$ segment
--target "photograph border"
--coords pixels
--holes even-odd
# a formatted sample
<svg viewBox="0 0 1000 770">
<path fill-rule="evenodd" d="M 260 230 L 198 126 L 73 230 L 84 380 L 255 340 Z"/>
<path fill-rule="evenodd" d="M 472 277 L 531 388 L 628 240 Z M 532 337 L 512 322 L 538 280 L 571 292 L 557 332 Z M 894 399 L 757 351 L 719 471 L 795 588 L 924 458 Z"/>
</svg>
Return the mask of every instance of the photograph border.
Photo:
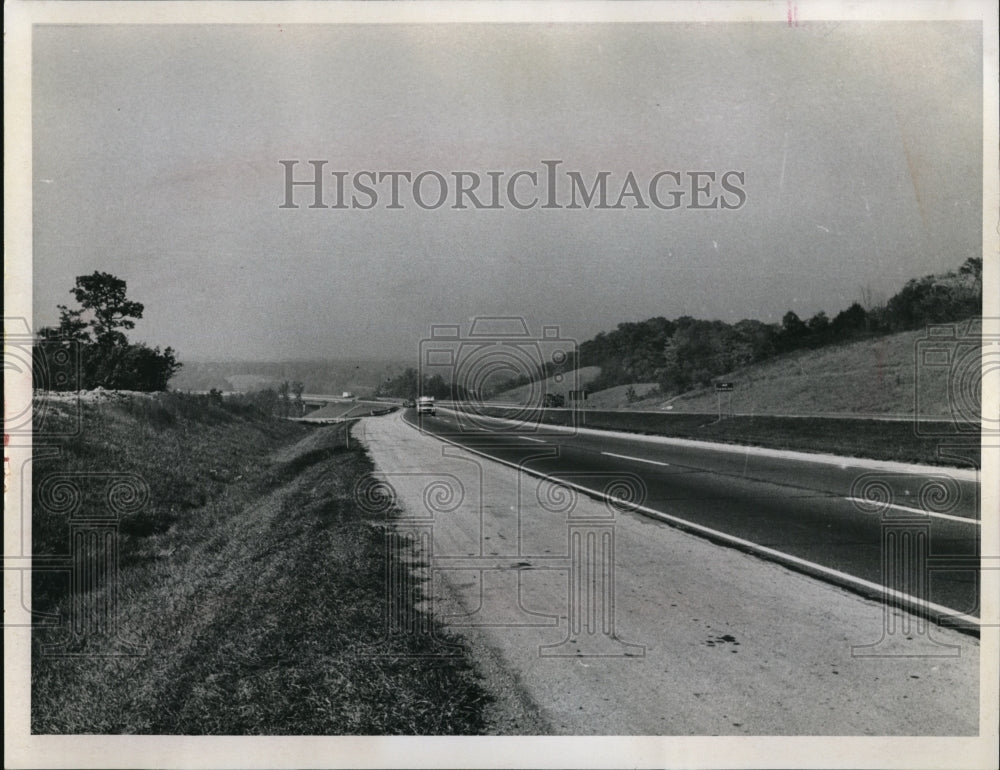
<svg viewBox="0 0 1000 770">
<path fill-rule="evenodd" d="M 731 736 L 557 737 L 397 737 L 40 736 L 30 734 L 30 645 L 26 628 L 5 627 L 5 766 L 12 768 L 57 767 L 257 768 L 356 767 L 893 767 L 990 767 L 995 762 L 998 736 L 998 660 L 1000 656 L 1000 627 L 984 621 L 1000 619 L 1000 571 L 983 571 L 980 691 L 980 736 L 973 738 Z M 33 25 L 176 24 L 456 24 L 536 23 L 771 22 L 804 25 L 821 20 L 980 20 L 983 24 L 983 181 L 984 316 L 994 328 L 984 331 L 996 336 L 1000 317 L 998 212 L 1000 208 L 998 188 L 998 26 L 996 5 L 990 2 L 687 2 L 502 2 L 215 2 L 40 2 L 17 0 L 5 4 L 5 319 L 32 319 L 32 218 L 31 37 Z M 5 430 L 5 608 L 21 604 L 19 574 L 6 567 L 6 557 L 31 540 L 20 519 L 23 499 L 30 509 L 31 436 L 7 437 Z M 983 438 L 982 511 L 996 522 L 1000 449 Z M 5 404 L 31 402 L 31 377 L 4 371 Z M 984 525 L 982 546 L 984 555 L 1000 554 L 998 527 Z M 987 415 L 1000 411 L 1000 392 L 983 389 L 982 408 Z M 26 471 L 7 474 L 7 467 Z"/>
</svg>

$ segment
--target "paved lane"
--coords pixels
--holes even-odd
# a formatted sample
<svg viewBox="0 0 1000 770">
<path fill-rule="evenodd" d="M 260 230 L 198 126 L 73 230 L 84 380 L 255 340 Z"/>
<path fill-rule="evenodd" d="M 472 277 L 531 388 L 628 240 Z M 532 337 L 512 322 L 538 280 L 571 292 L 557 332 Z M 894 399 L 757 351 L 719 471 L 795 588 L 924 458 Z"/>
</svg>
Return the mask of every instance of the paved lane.
<svg viewBox="0 0 1000 770">
<path fill-rule="evenodd" d="M 414 543 L 413 565 L 432 600 L 427 606 L 451 629 L 470 638 L 477 656 L 496 661 L 539 710 L 552 733 L 571 735 L 975 735 L 979 730 L 979 641 L 971 635 L 931 626 L 839 587 L 690 534 L 523 473 L 420 432 L 394 415 L 361 421 L 354 432 L 371 454 L 380 480 L 391 487 L 401 512 L 393 521 Z M 515 457 L 552 450 L 541 443 L 494 435 L 495 453 Z M 626 481 L 633 466 L 600 479 Z"/>
<path fill-rule="evenodd" d="M 629 500 L 675 524 L 736 547 L 787 555 L 792 565 L 874 596 L 883 586 L 915 600 L 907 606 L 919 609 L 919 600 L 929 601 L 932 619 L 974 628 L 978 617 L 979 485 L 974 473 L 957 469 L 917 467 L 852 459 L 814 461 L 799 453 L 784 453 L 589 432 L 556 431 L 542 426 L 519 430 L 498 421 L 487 424 L 495 430 L 471 430 L 453 413 L 443 409 L 434 417 L 406 412 L 406 420 L 423 431 L 515 465 L 598 492 L 619 477 L 635 479 Z"/>
</svg>

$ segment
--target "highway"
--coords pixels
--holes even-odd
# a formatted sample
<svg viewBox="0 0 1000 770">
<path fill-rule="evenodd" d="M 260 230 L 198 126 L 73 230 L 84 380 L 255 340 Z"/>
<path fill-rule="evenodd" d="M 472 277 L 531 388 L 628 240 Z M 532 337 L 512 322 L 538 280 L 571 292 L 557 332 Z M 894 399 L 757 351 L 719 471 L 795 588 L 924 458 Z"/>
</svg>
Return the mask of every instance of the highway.
<svg viewBox="0 0 1000 770">
<path fill-rule="evenodd" d="M 874 597 L 887 598 L 914 612 L 926 612 L 933 621 L 974 630 L 978 628 L 979 484 L 973 471 L 832 458 L 813 460 L 809 455 L 590 431 L 561 431 L 550 427 L 482 419 L 473 420 L 441 406 L 434 417 L 407 410 L 404 419 L 423 432 L 537 474 L 564 481 L 597 496 L 618 478 L 628 480 L 611 492 L 624 495 L 634 510 L 726 545 L 746 550 Z"/>
<path fill-rule="evenodd" d="M 979 732 L 980 651 L 978 635 L 937 625 L 844 583 L 847 578 L 881 585 L 880 513 L 866 513 L 844 498 L 860 476 L 878 472 L 901 501 L 918 494 L 926 479 L 889 468 L 842 467 L 840 461 L 797 463 L 779 453 L 716 449 L 622 436 L 503 430 L 465 431 L 439 406 L 438 416 L 417 418 L 413 409 L 360 420 L 353 433 L 374 460 L 373 479 L 391 493 L 393 530 L 411 544 L 412 585 L 421 585 L 428 611 L 468 642 L 481 674 L 536 710 L 543 725 L 529 734 L 594 735 L 975 735 Z M 940 517 L 904 517 L 905 531 L 929 534 L 931 550 L 958 553 L 975 544 L 975 484 L 955 472 L 958 498 Z M 968 574 L 955 577 L 947 591 L 935 579 L 933 597 L 957 610 L 974 601 L 975 584 Z M 420 632 L 421 623 L 390 625 L 388 635 Z M 594 498 L 606 490 L 614 499 L 631 496 L 642 508 Z M 760 552 L 760 548 L 816 565 L 813 570 Z M 563 479 L 557 483 L 522 472 L 516 465 Z"/>
</svg>

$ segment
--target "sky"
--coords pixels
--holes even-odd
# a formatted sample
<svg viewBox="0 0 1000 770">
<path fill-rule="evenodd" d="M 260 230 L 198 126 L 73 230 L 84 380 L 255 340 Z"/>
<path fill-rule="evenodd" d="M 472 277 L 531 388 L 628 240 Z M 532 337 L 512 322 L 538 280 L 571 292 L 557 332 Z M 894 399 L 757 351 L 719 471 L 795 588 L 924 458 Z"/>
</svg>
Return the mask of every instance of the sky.
<svg viewBox="0 0 1000 770">
<path fill-rule="evenodd" d="M 36 26 L 32 58 L 34 319 L 36 326 L 55 322 L 76 276 L 100 270 L 127 280 L 129 296 L 147 308 L 131 338 L 177 349 L 180 360 L 243 359 L 412 358 L 434 324 L 467 324 L 481 316 L 524 317 L 532 334 L 555 324 L 564 338 L 581 341 L 621 323 L 657 316 L 777 322 L 789 308 L 805 319 L 822 309 L 832 316 L 869 292 L 886 300 L 910 278 L 955 268 L 982 251 L 982 41 L 979 24 L 959 22 L 813 22 L 796 26 L 781 23 Z M 454 171 L 503 172 L 503 186 L 517 170 L 544 174 L 547 159 L 588 183 L 605 170 L 612 200 L 631 171 L 642 190 L 657 172 L 740 171 L 745 198 L 739 208 L 692 210 L 690 193 L 678 209 L 608 208 L 453 209 Z M 384 183 L 374 208 L 310 208 L 312 192 L 295 187 L 295 208 L 285 208 L 284 160 L 297 160 L 296 179 L 311 175 L 307 160 L 324 160 L 327 172 L 438 172 L 449 182 L 450 199 L 437 210 L 416 205 L 404 180 L 401 208 L 388 208 Z M 331 204 L 334 176 L 327 175 L 323 203 Z M 523 176 L 515 193 L 532 198 Z"/>
</svg>

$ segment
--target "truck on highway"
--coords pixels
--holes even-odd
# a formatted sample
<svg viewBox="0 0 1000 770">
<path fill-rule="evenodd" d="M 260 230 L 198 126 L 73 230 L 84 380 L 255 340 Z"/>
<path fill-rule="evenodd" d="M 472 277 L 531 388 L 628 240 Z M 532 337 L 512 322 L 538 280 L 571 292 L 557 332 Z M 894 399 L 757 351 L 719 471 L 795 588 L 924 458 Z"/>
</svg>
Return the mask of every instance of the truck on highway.
<svg viewBox="0 0 1000 770">
<path fill-rule="evenodd" d="M 428 396 L 422 396 L 417 399 L 416 409 L 418 414 L 422 414 L 426 413 L 432 415 L 436 415 L 435 401 L 434 397 Z"/>
</svg>

